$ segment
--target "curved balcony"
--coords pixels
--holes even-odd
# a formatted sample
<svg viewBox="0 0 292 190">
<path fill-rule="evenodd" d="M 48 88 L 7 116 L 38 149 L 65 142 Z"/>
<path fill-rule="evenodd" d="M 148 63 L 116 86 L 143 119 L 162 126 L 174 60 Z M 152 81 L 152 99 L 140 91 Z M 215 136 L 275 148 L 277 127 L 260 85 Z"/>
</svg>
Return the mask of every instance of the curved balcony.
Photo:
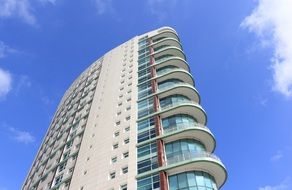
<svg viewBox="0 0 292 190">
<path fill-rule="evenodd" d="M 161 29 L 161 32 L 160 32 L 152 37 L 152 39 L 153 43 L 154 43 L 160 40 L 160 39 L 167 38 L 173 38 L 179 41 L 179 38 L 177 34 L 174 30 L 169 28 L 164 28 L 166 29 Z"/>
<path fill-rule="evenodd" d="M 153 55 L 155 59 L 164 55 L 167 54 L 182 58 L 182 59 L 186 60 L 185 54 L 184 54 L 182 50 L 174 46 L 169 46 L 162 48 L 155 52 L 150 55 Z"/>
<path fill-rule="evenodd" d="M 183 172 L 190 171 L 204 171 L 208 173 L 214 177 L 216 183 L 219 188 L 224 184 L 227 178 L 227 172 L 225 167 L 219 158 L 215 155 L 207 152 L 197 153 L 196 154 L 188 152 L 183 153 L 167 159 L 166 163 L 166 167 L 163 169 L 167 171 L 168 175 L 172 175 Z"/>
<path fill-rule="evenodd" d="M 164 31 L 170 31 L 176 34 L 177 36 L 177 33 L 175 29 L 169 26 L 164 26 L 160 28 L 159 28 L 158 32 L 160 33 Z"/>
<path fill-rule="evenodd" d="M 190 70 L 188 63 L 183 59 L 179 57 L 173 56 L 168 56 L 170 57 L 161 58 L 163 59 L 156 60 L 153 66 L 157 69 L 159 69 L 165 66 L 166 66 L 170 65 L 175 66 L 179 68 L 181 68 L 187 71 L 191 71 Z"/>
<path fill-rule="evenodd" d="M 174 125 L 163 129 L 163 138 L 165 143 L 166 143 L 182 139 L 194 139 L 198 140 L 202 143 L 203 143 L 205 147 L 208 152 L 213 152 L 216 146 L 216 142 L 214 136 L 210 130 L 204 125 L 197 123 L 192 124 L 184 123 L 186 124 Z"/>
<path fill-rule="evenodd" d="M 163 87 L 158 87 L 158 89 L 156 93 L 152 94 L 149 95 L 139 99 L 139 101 L 141 101 L 149 98 L 155 95 L 157 95 L 159 99 L 161 99 L 172 95 L 179 94 L 180 94 L 187 97 L 191 100 L 199 104 L 200 104 L 200 96 L 198 92 L 195 87 L 187 83 L 181 82 L 179 83 L 173 83 Z"/>
<path fill-rule="evenodd" d="M 159 113 L 161 118 L 163 119 L 164 118 L 169 117 L 173 115 L 182 114 L 186 114 L 195 117 L 198 123 L 205 125 L 206 125 L 207 121 L 207 116 L 204 110 L 198 103 L 191 101 L 186 101 L 182 102 L 179 102 L 171 104 L 167 106 L 163 107 Z"/>
<path fill-rule="evenodd" d="M 157 94 L 160 99 L 172 95 L 176 94 L 180 94 L 185 96 L 189 98 L 191 100 L 195 101 L 196 103 L 200 103 L 200 96 L 197 90 L 191 85 L 187 83 L 182 82 L 180 83 L 174 83 L 162 88 L 158 88 Z"/>
<path fill-rule="evenodd" d="M 178 68 L 176 69 L 172 69 L 155 77 L 158 83 L 160 82 L 174 78 L 182 80 L 182 81 L 191 85 L 194 85 L 194 81 L 191 74 L 187 71 L 183 69 Z"/>
<path fill-rule="evenodd" d="M 166 38 L 161 38 L 161 39 L 157 41 L 152 44 L 151 44 L 154 49 L 160 46 L 168 45 L 176 47 L 180 49 L 182 49 L 182 46 L 179 41 L 175 38 L 169 37 L 164 37 Z"/>
</svg>

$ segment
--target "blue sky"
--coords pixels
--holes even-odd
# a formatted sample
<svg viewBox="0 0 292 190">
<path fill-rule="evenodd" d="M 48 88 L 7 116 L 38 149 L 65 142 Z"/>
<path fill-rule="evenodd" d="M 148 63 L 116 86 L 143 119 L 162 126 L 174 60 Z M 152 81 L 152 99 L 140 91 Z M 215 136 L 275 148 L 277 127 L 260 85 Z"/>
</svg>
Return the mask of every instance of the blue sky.
<svg viewBox="0 0 292 190">
<path fill-rule="evenodd" d="M 208 126 L 214 133 L 217 140 L 216 154 L 224 161 L 229 173 L 229 178 L 223 189 L 228 190 L 292 190 L 292 173 L 291 169 L 292 155 L 292 24 L 292 0 L 223 0 L 219 1 L 201 0 L 146 0 L 142 1 L 92 0 L 0 0 L 0 149 L 2 153 L 0 160 L 0 190 L 13 190 L 20 189 L 59 101 L 67 87 L 87 66 L 112 48 L 137 35 L 165 25 L 175 28 L 179 34 L 198 89 L 202 98 L 202 104 L 208 115 Z"/>
</svg>

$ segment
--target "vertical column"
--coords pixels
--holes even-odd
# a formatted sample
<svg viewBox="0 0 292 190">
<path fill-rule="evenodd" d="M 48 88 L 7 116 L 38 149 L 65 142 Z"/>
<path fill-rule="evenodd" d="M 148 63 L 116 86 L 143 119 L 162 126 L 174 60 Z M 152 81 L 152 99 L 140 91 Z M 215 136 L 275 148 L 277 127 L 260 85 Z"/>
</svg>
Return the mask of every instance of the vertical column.
<svg viewBox="0 0 292 190">
<path fill-rule="evenodd" d="M 164 144 L 162 140 L 163 139 L 158 139 L 157 142 L 158 159 L 158 163 L 159 167 L 160 167 L 165 165 L 164 148 Z M 154 56 L 152 55 L 154 52 L 152 45 L 152 41 L 153 40 L 149 39 L 150 60 L 150 65 L 152 65 L 151 70 L 151 78 L 155 77 L 156 75 L 156 71 L 153 65 L 155 63 Z M 160 189 L 163 190 L 168 190 L 167 180 L 167 176 L 166 172 L 162 171 L 160 173 L 159 171 L 160 181 Z M 161 135 L 162 131 L 162 129 L 159 115 L 156 115 L 154 119 L 155 119 L 155 124 L 156 136 L 157 136 Z M 154 112 L 160 111 L 159 110 L 159 99 L 157 95 L 155 95 L 153 96 L 154 100 Z M 151 81 L 152 92 L 154 95 L 157 91 L 157 83 L 156 79 L 155 79 Z"/>
</svg>

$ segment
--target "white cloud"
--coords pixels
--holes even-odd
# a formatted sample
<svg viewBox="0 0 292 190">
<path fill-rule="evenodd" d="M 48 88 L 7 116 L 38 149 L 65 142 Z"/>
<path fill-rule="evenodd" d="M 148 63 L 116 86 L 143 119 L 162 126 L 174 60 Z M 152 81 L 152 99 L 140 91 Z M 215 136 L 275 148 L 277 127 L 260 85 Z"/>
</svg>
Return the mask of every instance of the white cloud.
<svg viewBox="0 0 292 190">
<path fill-rule="evenodd" d="M 113 12 L 112 1 L 113 0 L 94 0 L 95 2 L 96 7 L 97 11 L 98 14 L 101 15 L 106 13 L 107 12 Z"/>
<path fill-rule="evenodd" d="M 291 36 L 292 32 L 292 24 L 291 20 L 292 16 L 292 0 L 258 0 L 258 5 L 249 16 L 245 18 L 241 25 L 242 27 L 246 28 L 251 32 L 255 33 L 262 45 L 267 46 L 271 46 L 274 50 L 273 56 L 271 59 L 271 67 L 273 70 L 273 82 L 274 80 L 273 89 L 279 92 L 287 97 L 292 97 L 292 40 Z"/>
<path fill-rule="evenodd" d="M 32 6 L 31 0 L 0 0 L 0 18 L 17 18 L 22 20 L 26 23 L 31 25 L 35 25 L 36 23 L 36 18 L 34 14 L 34 10 Z M 56 2 L 56 0 L 36 0 L 36 2 L 42 3 L 46 3 L 55 4 Z"/>
<path fill-rule="evenodd" d="M 151 14 L 152 14 L 157 17 L 158 21 L 162 21 L 168 17 L 175 18 L 177 18 L 173 15 L 176 15 L 178 12 L 180 15 L 180 17 L 188 17 L 191 11 L 190 7 L 195 6 L 190 3 L 194 3 L 196 1 L 188 0 L 147 0 L 147 4 L 149 8 Z"/>
<path fill-rule="evenodd" d="M 176 7 L 176 6 L 179 1 L 177 0 L 147 0 L 148 5 L 152 14 L 158 17 L 159 20 L 161 20 L 165 19 L 167 15 L 167 11 Z"/>
<path fill-rule="evenodd" d="M 12 79 L 11 74 L 7 71 L 4 70 L 0 68 L 0 100 L 6 99 L 5 98 L 6 96 L 12 88 Z"/>
<path fill-rule="evenodd" d="M 30 3 L 29 0 L 0 0 L 0 17 L 4 18 L 15 17 L 22 19 L 25 22 L 31 25 L 33 25 L 36 23 L 36 19 L 32 12 L 33 11 Z"/>
<path fill-rule="evenodd" d="M 14 88 L 14 92 L 16 96 L 18 96 L 20 92 L 26 88 L 27 88 L 31 87 L 32 83 L 33 82 L 31 82 L 29 77 L 25 75 L 21 75 L 16 77 L 15 78 L 15 83 L 17 83 Z"/>
<path fill-rule="evenodd" d="M 12 48 L 8 46 L 2 41 L 0 41 L 0 58 L 3 58 L 8 54 L 17 52 L 17 50 Z"/>
<path fill-rule="evenodd" d="M 274 186 L 272 186 L 268 185 L 264 187 L 260 187 L 259 190 L 291 190 L 292 187 L 290 178 L 288 177 L 279 184 Z"/>
<path fill-rule="evenodd" d="M 10 127 L 9 130 L 11 132 L 12 138 L 18 142 L 22 143 L 27 144 L 35 142 L 35 138 L 34 137 L 30 132 L 24 131 L 19 130 L 12 127 Z"/>
<path fill-rule="evenodd" d="M 54 5 L 55 5 L 57 0 L 38 0 L 39 2 L 44 3 L 50 3 Z"/>
<path fill-rule="evenodd" d="M 47 106 L 51 105 L 55 102 L 47 96 L 43 96 L 42 98 L 41 96 L 41 101 Z"/>
<path fill-rule="evenodd" d="M 277 161 L 283 158 L 283 156 L 284 156 L 282 151 L 280 150 L 276 152 L 277 153 L 273 155 L 273 156 L 269 159 L 273 162 Z"/>
</svg>

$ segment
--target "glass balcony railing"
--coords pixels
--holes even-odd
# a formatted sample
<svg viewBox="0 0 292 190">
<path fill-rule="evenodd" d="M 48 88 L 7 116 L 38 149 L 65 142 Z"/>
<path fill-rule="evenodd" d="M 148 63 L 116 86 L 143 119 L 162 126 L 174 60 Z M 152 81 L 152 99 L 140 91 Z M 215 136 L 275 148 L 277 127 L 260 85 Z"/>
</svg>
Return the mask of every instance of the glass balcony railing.
<svg viewBox="0 0 292 190">
<path fill-rule="evenodd" d="M 168 66 L 161 69 L 158 69 L 156 73 L 157 75 L 158 76 L 171 71 L 176 69 L 180 69 L 178 67 L 172 66 Z"/>
<path fill-rule="evenodd" d="M 165 69 L 158 72 L 157 71 L 157 76 L 160 76 L 173 71 L 182 71 L 186 72 L 186 70 L 179 68 L 168 68 L 170 69 Z"/>
<path fill-rule="evenodd" d="M 166 37 L 158 37 L 160 38 L 153 39 L 153 43 L 155 43 L 162 40 L 168 38 Z"/>
<path fill-rule="evenodd" d="M 165 46 L 161 46 L 161 48 L 156 48 L 155 54 L 156 53 L 158 53 L 164 51 L 164 50 L 174 48 L 172 49 L 177 49 L 178 52 L 180 49 L 174 46 L 171 46 L 167 45 Z"/>
<path fill-rule="evenodd" d="M 219 159 L 216 155 L 206 152 L 201 152 L 197 153 L 189 152 L 181 152 L 183 153 L 170 157 L 167 158 L 166 165 L 170 165 L 176 163 L 193 159 L 206 158 L 211 158 L 217 160 L 219 162 L 221 162 L 220 157 Z"/>
<path fill-rule="evenodd" d="M 158 87 L 158 92 L 163 91 L 167 89 L 168 89 L 178 86 L 183 86 L 181 85 L 186 86 L 188 86 L 194 88 L 194 86 L 184 82 L 179 82 L 175 83 L 170 83 L 167 85 Z"/>
<path fill-rule="evenodd" d="M 182 124 L 178 124 L 172 125 L 168 127 L 164 127 L 163 129 L 163 133 L 166 134 L 185 129 L 192 129 L 197 128 L 204 129 L 210 131 L 206 126 L 198 123 L 180 123 Z"/>
<path fill-rule="evenodd" d="M 177 57 L 176 56 L 170 55 L 165 55 L 167 56 L 162 56 L 159 58 L 155 59 L 155 64 L 158 64 L 166 60 L 169 60 L 173 58 L 173 57 Z"/>
<path fill-rule="evenodd" d="M 154 52 L 156 52 L 162 49 L 164 49 L 168 47 L 170 47 L 170 45 L 164 45 L 154 48 Z"/>
<path fill-rule="evenodd" d="M 165 110 L 172 107 L 179 106 L 179 105 L 188 103 L 193 104 L 200 106 L 197 102 L 189 100 L 185 99 L 187 100 L 177 101 L 178 102 L 173 102 L 170 104 L 165 105 L 161 106 L 161 111 Z"/>
</svg>

